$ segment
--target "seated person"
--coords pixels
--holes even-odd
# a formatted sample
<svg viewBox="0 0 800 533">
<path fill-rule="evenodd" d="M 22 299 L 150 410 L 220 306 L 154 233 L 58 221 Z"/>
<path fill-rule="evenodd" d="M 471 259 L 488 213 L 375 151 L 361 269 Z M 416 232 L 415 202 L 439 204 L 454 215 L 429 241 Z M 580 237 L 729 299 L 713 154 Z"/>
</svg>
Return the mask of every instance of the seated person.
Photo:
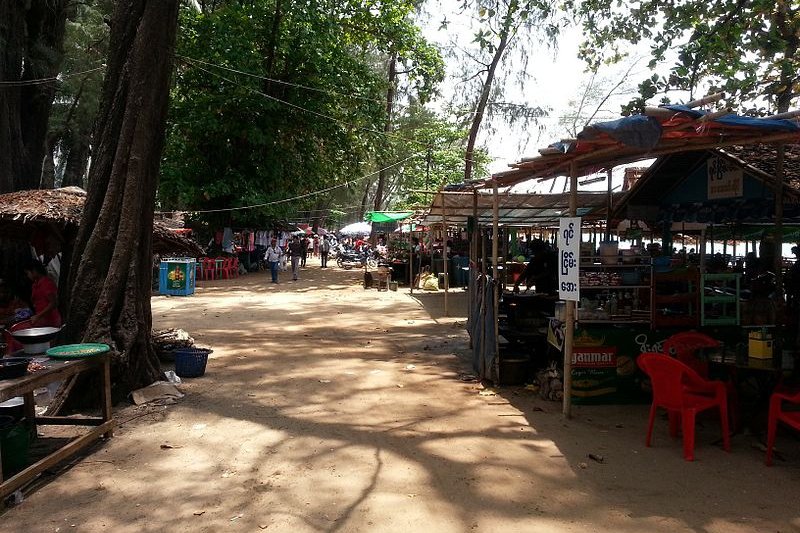
<svg viewBox="0 0 800 533">
<path fill-rule="evenodd" d="M 39 261 L 32 261 L 23 268 L 32 285 L 31 290 L 31 301 L 33 305 L 34 314 L 29 318 L 30 322 L 33 327 L 60 327 L 62 323 L 61 316 L 58 309 L 58 290 L 56 284 L 48 277 L 44 266 Z"/>
<path fill-rule="evenodd" d="M 542 241 L 534 241 L 531 247 L 533 251 L 533 256 L 517 280 L 514 284 L 513 292 L 518 294 L 521 283 L 526 286 L 526 293 L 531 287 L 536 286 L 536 292 L 541 293 L 550 294 L 557 291 L 557 255 Z"/>
</svg>

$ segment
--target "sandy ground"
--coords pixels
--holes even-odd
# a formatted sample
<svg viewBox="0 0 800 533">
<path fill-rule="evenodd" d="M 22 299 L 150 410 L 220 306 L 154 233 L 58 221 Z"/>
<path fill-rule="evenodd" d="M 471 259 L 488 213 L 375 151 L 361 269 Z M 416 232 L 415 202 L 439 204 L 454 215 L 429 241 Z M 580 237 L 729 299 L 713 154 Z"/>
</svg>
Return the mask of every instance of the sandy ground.
<svg viewBox="0 0 800 533">
<path fill-rule="evenodd" d="M 478 384 L 462 382 L 458 377 L 469 370 L 463 326 L 464 295 L 450 297 L 456 318 L 442 318 L 442 295 L 364 291 L 358 271 L 320 270 L 312 260 L 299 281 L 270 285 L 263 273 L 203 284 L 193 297 L 153 297 L 155 327 L 182 327 L 215 350 L 204 377 L 184 382 L 185 399 L 166 407 L 119 407 L 116 414 L 121 424 L 116 436 L 39 486 L 23 502 L 0 517 L 2 532 L 212 532 L 399 531 L 463 532 L 468 531 L 727 532 L 800 531 L 800 443 L 785 432 L 780 439 L 786 460 L 768 469 L 753 437 L 736 435 L 729 455 L 716 444 L 719 428 L 713 418 L 700 422 L 696 463 L 683 462 L 679 443 L 668 438 L 665 420 L 658 420 L 653 449 L 643 447 L 647 406 L 576 407 L 572 421 L 561 418 L 560 405 L 543 401 L 522 388 L 502 388 L 496 396 L 485 395 Z M 589 453 L 603 456 L 603 464 L 587 458 Z"/>
</svg>

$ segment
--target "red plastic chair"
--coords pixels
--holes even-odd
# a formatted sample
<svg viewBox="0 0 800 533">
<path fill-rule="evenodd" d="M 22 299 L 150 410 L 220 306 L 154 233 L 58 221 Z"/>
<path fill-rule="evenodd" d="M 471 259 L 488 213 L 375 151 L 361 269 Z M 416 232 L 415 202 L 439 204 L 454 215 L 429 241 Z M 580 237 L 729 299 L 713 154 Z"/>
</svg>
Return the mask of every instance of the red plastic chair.
<svg viewBox="0 0 800 533">
<path fill-rule="evenodd" d="M 705 348 L 718 348 L 721 346 L 720 342 L 705 334 L 698 332 L 691 331 L 674 334 L 663 342 L 663 353 L 674 356 L 680 361 L 688 365 L 699 374 L 702 378 L 708 378 L 709 374 L 709 370 L 708 363 L 700 360 L 697 356 L 698 351 Z"/>
<path fill-rule="evenodd" d="M 694 370 L 702 378 L 709 379 L 709 362 L 702 360 L 698 357 L 698 352 L 703 349 L 722 347 L 719 341 L 703 333 L 694 331 L 688 331 L 675 334 L 665 340 L 661 349 L 665 354 L 673 356 Z M 739 403 L 736 382 L 735 368 L 730 368 L 730 378 L 725 382 L 729 401 L 729 411 L 734 429 L 738 430 L 740 423 Z"/>
<path fill-rule="evenodd" d="M 204 280 L 212 280 L 216 278 L 216 263 L 215 259 L 207 257 L 202 259 L 202 271 Z"/>
<path fill-rule="evenodd" d="M 770 399 L 768 426 L 766 464 L 771 467 L 773 456 L 773 449 L 775 441 L 778 423 L 781 422 L 797 430 L 800 430 L 800 411 L 783 411 L 783 403 L 800 404 L 800 391 L 794 393 L 774 392 Z"/>
<path fill-rule="evenodd" d="M 677 437 L 679 422 L 682 426 L 684 458 L 688 461 L 694 461 L 695 429 L 695 420 L 697 413 L 713 408 L 719 408 L 724 450 L 730 452 L 730 438 L 728 420 L 726 387 L 723 382 L 705 380 L 687 365 L 662 353 L 643 353 L 637 359 L 639 366 L 651 379 L 653 394 L 653 400 L 650 411 L 646 442 L 646 446 L 650 447 L 656 412 L 659 407 L 665 409 L 668 413 L 670 425 L 670 435 Z"/>
<path fill-rule="evenodd" d="M 233 262 L 233 258 L 227 257 L 223 259 L 221 271 L 221 277 L 225 279 L 230 279 L 233 275 L 233 267 L 232 269 Z"/>
<path fill-rule="evenodd" d="M 233 277 L 239 277 L 239 258 L 234 256 L 232 265 L 233 271 Z"/>
</svg>

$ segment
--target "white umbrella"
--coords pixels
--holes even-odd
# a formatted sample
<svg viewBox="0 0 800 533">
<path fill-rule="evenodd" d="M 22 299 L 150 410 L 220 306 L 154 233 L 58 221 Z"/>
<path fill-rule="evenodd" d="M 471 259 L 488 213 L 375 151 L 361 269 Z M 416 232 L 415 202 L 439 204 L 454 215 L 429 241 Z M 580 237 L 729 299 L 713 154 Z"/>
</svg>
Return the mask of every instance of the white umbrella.
<svg viewBox="0 0 800 533">
<path fill-rule="evenodd" d="M 355 222 L 357 223 L 350 224 L 340 229 L 339 231 L 341 234 L 354 235 L 363 234 L 367 234 L 371 233 L 371 224 L 366 222 Z"/>
</svg>

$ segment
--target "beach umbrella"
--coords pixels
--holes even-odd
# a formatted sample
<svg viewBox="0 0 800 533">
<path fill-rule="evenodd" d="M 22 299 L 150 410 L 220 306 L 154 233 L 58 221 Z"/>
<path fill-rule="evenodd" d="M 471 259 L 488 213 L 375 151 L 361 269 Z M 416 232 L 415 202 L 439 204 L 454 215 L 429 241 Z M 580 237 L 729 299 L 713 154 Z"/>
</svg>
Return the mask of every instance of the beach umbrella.
<svg viewBox="0 0 800 533">
<path fill-rule="evenodd" d="M 357 223 L 350 224 L 340 229 L 339 233 L 347 235 L 352 235 L 367 234 L 371 233 L 371 224 L 366 222 L 355 222 Z"/>
</svg>

